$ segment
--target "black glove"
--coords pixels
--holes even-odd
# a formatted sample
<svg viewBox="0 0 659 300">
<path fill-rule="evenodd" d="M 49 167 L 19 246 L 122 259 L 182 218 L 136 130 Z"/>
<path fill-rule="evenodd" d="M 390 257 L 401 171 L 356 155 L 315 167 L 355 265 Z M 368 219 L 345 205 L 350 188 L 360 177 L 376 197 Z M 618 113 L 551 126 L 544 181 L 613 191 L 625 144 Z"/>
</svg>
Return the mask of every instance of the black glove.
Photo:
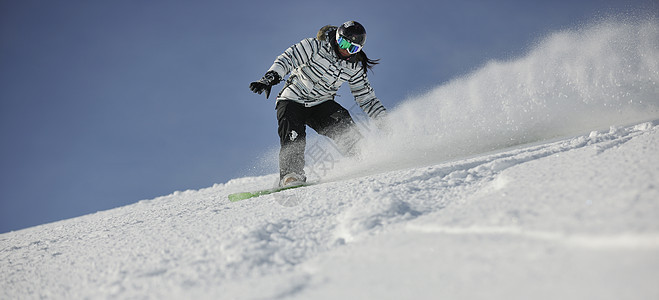
<svg viewBox="0 0 659 300">
<path fill-rule="evenodd" d="M 265 91 L 266 98 L 269 98 L 270 92 L 272 86 L 278 84 L 281 80 L 280 75 L 276 72 L 271 70 L 266 73 L 261 79 L 255 82 L 250 83 L 250 90 L 256 93 L 260 94 Z"/>
</svg>

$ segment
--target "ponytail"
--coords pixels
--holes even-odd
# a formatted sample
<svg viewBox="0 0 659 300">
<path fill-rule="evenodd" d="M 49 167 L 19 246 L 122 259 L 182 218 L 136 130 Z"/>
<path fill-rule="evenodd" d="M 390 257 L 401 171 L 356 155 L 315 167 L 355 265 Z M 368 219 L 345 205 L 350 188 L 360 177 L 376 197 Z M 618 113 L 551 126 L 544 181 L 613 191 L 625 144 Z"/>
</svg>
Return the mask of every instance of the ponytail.
<svg viewBox="0 0 659 300">
<path fill-rule="evenodd" d="M 359 61 L 361 61 L 364 73 L 367 73 L 368 70 L 372 70 L 375 65 L 378 64 L 380 59 L 375 59 L 373 60 L 368 58 L 364 51 L 363 50 L 356 54 Z"/>
</svg>

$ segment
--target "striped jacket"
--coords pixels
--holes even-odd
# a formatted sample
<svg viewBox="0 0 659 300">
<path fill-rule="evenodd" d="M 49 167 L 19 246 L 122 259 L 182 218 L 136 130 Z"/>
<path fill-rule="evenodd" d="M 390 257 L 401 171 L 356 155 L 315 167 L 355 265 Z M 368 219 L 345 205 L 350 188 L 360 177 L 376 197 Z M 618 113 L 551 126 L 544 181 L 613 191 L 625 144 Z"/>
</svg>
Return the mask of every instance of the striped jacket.
<svg viewBox="0 0 659 300">
<path fill-rule="evenodd" d="M 347 81 L 358 105 L 370 118 L 378 118 L 385 115 L 386 110 L 377 97 L 369 82 L 365 71 L 359 62 L 351 62 L 340 58 L 328 41 L 315 38 L 308 38 L 290 47 L 282 54 L 278 56 L 269 70 L 276 71 L 282 78 L 290 73 L 288 80 L 276 100 L 291 100 L 303 104 L 308 107 L 314 106 L 329 100 L 333 100 L 341 85 Z"/>
</svg>

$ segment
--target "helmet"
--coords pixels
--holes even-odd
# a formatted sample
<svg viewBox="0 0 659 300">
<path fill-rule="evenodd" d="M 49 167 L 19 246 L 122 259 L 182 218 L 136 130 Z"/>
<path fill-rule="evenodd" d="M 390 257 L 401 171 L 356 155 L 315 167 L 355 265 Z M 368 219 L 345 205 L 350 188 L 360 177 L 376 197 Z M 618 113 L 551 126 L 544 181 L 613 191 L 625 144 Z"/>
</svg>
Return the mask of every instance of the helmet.
<svg viewBox="0 0 659 300">
<path fill-rule="evenodd" d="M 349 21 L 344 23 L 337 29 L 336 34 L 336 39 L 338 44 L 340 48 L 349 50 L 348 51 L 352 54 L 359 52 L 364 45 L 366 38 L 366 32 L 364 27 L 359 23 L 355 21 Z"/>
<path fill-rule="evenodd" d="M 341 35 L 349 40 L 350 42 L 361 45 L 363 46 L 365 42 L 366 38 L 366 32 L 364 27 L 359 23 L 355 21 L 349 21 L 342 24 L 337 30 L 337 36 Z"/>
</svg>

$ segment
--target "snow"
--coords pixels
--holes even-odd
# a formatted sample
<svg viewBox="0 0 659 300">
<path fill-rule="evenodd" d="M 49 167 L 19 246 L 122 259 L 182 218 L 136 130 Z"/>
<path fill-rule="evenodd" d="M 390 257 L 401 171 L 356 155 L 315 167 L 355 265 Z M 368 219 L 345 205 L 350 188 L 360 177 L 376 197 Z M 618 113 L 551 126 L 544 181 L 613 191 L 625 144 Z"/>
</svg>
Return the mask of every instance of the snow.
<svg viewBox="0 0 659 300">
<path fill-rule="evenodd" d="M 656 278 L 659 271 L 659 192 L 657 188 L 659 169 L 659 158 L 656 154 L 659 143 L 655 126 L 653 130 L 620 134 L 593 134 L 544 145 L 519 149 L 456 164 L 446 164 L 424 170 L 420 176 L 445 189 L 449 199 L 434 197 L 436 201 L 445 205 L 422 211 L 419 216 L 391 227 L 384 233 L 314 259 L 310 268 L 315 276 L 308 291 L 302 292 L 299 299 L 365 298 L 386 299 L 417 298 L 430 299 L 531 299 L 656 299 L 659 294 Z M 455 177 L 464 178 L 464 172 L 476 179 L 470 183 L 450 183 Z M 424 181 L 414 181 L 397 188 L 425 190 L 419 187 Z M 415 196 L 403 200 L 417 208 Z M 373 217 L 365 215 L 358 220 L 370 222 Z"/>
<path fill-rule="evenodd" d="M 277 175 L 242 178 L 197 191 L 186 191 L 90 215 L 0 235 L 1 289 L 0 298 L 140 298 L 173 299 L 183 298 L 224 299 L 398 299 L 402 298 L 497 299 L 656 299 L 659 295 L 656 279 L 659 274 L 659 155 L 659 120 L 603 132 L 594 132 L 558 141 L 522 146 L 504 151 L 417 168 L 392 171 L 316 185 L 234 203 L 227 202 L 228 193 L 271 185 Z M 284 207 L 278 203 L 287 198 L 301 199 L 299 205 Z"/>
<path fill-rule="evenodd" d="M 525 57 L 511 62 L 492 62 L 474 73 L 407 101 L 389 114 L 394 126 L 384 133 L 371 132 L 362 140 L 363 160 L 333 162 L 329 170 L 313 165 L 323 183 L 233 203 L 226 198 L 231 193 L 271 187 L 277 180 L 277 174 L 239 178 L 201 190 L 182 191 L 115 209 L 0 235 L 0 299 L 148 298 L 153 299 L 535 299 L 659 299 L 659 154 L 659 33 L 657 20 L 634 23 L 604 23 L 578 30 L 556 33 L 543 41 Z"/>
</svg>

